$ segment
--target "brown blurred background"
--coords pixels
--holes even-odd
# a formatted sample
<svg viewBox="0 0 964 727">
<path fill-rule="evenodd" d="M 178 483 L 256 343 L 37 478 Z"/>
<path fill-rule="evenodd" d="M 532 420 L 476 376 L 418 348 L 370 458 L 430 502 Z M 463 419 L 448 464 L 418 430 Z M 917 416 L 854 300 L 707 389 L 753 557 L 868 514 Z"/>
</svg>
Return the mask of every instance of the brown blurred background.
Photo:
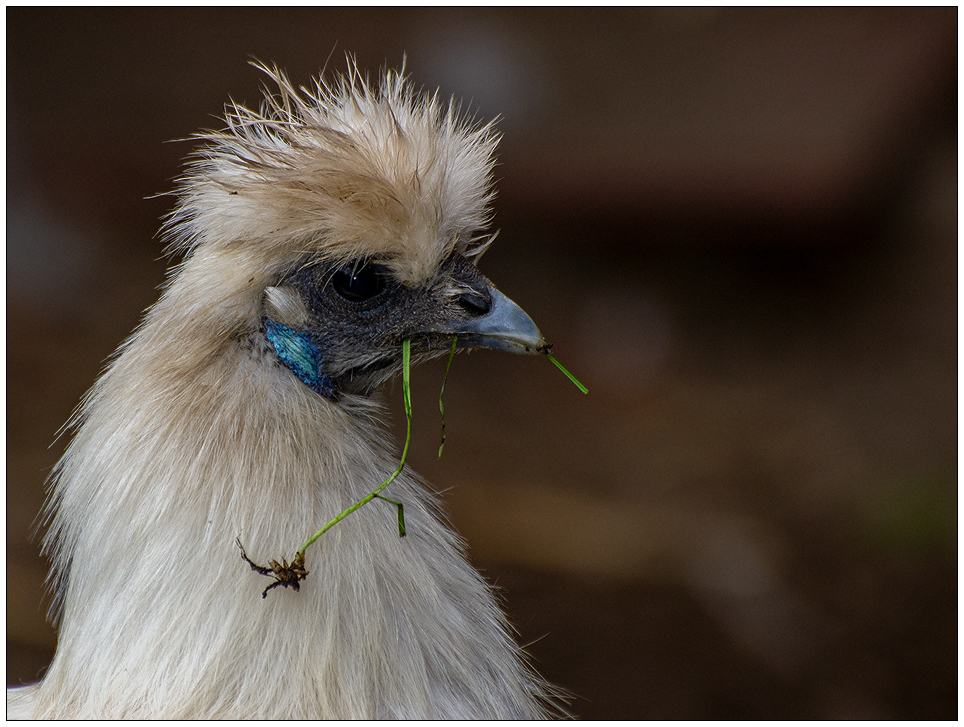
<svg viewBox="0 0 964 727">
<path fill-rule="evenodd" d="M 481 118 L 503 115 L 497 241 L 482 268 L 536 319 L 560 359 L 592 390 L 585 398 L 545 361 L 479 353 L 458 358 L 446 388 L 447 446 L 437 463 L 439 363 L 415 372 L 413 465 L 441 490 L 477 565 L 504 589 L 509 613 L 544 676 L 574 693 L 573 713 L 588 718 L 955 718 L 957 714 L 957 9 L 283 10 L 107 10 L 7 8 L 7 684 L 35 680 L 51 657 L 56 633 L 44 622 L 43 562 L 32 526 L 44 499 L 44 480 L 65 446 L 52 440 L 109 355 L 155 299 L 167 265 L 154 231 L 173 200 L 150 196 L 170 189 L 191 143 L 164 143 L 215 125 L 227 98 L 257 104 L 262 77 L 247 60 L 277 62 L 300 84 L 324 67 L 341 71 L 348 50 L 370 71 L 403 62 L 419 85 L 457 95 Z"/>
</svg>

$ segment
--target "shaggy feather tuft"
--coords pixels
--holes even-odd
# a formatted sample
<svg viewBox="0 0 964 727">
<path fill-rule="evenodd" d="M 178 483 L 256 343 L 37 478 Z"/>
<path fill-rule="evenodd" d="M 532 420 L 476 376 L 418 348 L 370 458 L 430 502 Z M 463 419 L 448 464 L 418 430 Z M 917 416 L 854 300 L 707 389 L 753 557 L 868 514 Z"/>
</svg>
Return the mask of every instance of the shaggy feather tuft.
<svg viewBox="0 0 964 727">
<path fill-rule="evenodd" d="M 261 69 L 276 83 L 277 92 L 267 92 L 258 112 L 231 103 L 226 109 L 227 130 L 198 135 L 205 142 L 180 184 L 181 203 L 166 225 L 172 252 L 187 253 L 203 243 L 224 247 L 243 241 L 247 247 L 261 250 L 263 263 L 275 274 L 316 251 L 345 262 L 369 254 L 394 261 L 395 273 L 402 282 L 416 286 L 434 276 L 438 262 L 467 241 L 491 220 L 493 154 L 500 138 L 492 124 L 474 128 L 453 105 L 443 106 L 436 95 L 417 95 L 401 72 L 386 71 L 379 86 L 374 89 L 353 65 L 331 85 L 318 79 L 312 89 L 296 89 L 279 69 L 261 65 Z"/>
</svg>

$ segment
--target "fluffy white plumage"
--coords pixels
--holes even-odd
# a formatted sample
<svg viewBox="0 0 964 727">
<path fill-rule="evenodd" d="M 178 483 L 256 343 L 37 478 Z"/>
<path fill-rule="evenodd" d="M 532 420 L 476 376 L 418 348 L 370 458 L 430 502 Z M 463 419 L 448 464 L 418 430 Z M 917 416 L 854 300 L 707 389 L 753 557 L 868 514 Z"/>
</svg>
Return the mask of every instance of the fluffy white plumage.
<svg viewBox="0 0 964 727">
<path fill-rule="evenodd" d="M 398 463 L 375 403 L 353 391 L 334 401 L 319 395 L 275 360 L 260 328 L 265 309 L 292 320 L 306 313 L 277 284 L 307 259 L 332 263 L 376 258 L 399 283 L 412 289 L 431 288 L 445 259 L 470 255 L 488 221 L 496 133 L 466 123 L 453 107 L 414 92 L 400 73 L 387 72 L 375 89 L 353 67 L 333 84 L 297 91 L 279 71 L 265 68 L 278 87 L 258 112 L 230 105 L 226 131 L 203 135 L 204 144 L 178 187 L 180 201 L 167 226 L 174 251 L 185 255 L 160 298 L 85 399 L 73 423 L 77 431 L 53 478 L 46 540 L 60 617 L 58 652 L 41 683 L 8 691 L 8 716 L 78 718 L 524 718 L 548 715 L 552 691 L 524 662 L 489 587 L 465 560 L 461 542 L 439 519 L 434 498 L 408 469 L 391 485 L 390 495 L 403 501 L 409 536 L 400 540 L 392 507 L 376 501 L 343 521 L 308 550 L 309 578 L 298 593 L 280 588 L 261 600 L 265 580 L 242 561 L 234 540 L 239 536 L 255 562 L 290 555 L 308 534 L 382 482 Z"/>
</svg>

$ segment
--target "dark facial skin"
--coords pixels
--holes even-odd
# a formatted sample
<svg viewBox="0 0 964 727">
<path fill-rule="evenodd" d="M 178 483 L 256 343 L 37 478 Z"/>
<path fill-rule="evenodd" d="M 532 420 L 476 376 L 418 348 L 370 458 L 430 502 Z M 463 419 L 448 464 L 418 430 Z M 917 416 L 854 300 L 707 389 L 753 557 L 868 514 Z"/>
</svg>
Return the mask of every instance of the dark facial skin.
<svg viewBox="0 0 964 727">
<path fill-rule="evenodd" d="M 296 290 L 309 313 L 308 321 L 297 328 L 286 328 L 266 317 L 264 323 L 265 331 L 282 360 L 307 384 L 327 398 L 338 399 L 340 394 L 367 394 L 383 380 L 390 376 L 400 361 L 402 340 L 411 337 L 413 356 L 419 356 L 448 351 L 453 338 L 465 324 L 488 315 L 492 304 L 492 284 L 465 256 L 453 255 L 443 263 L 435 277 L 423 287 L 407 287 L 394 277 L 389 267 L 376 261 L 359 260 L 334 267 L 323 264 L 308 265 L 285 277 L 278 285 Z M 462 347 L 473 345 L 471 335 L 459 341 Z M 292 365 L 292 359 L 308 364 Z"/>
</svg>

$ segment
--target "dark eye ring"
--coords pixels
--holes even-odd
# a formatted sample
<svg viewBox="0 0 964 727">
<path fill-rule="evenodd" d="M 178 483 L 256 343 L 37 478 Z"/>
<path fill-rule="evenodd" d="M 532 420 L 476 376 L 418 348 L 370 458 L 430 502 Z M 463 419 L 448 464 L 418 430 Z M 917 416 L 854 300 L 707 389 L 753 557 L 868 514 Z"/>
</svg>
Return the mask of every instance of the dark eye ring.
<svg viewBox="0 0 964 727">
<path fill-rule="evenodd" d="M 358 303 L 372 299 L 385 289 L 385 279 L 375 265 L 369 264 L 360 265 L 351 263 L 344 266 L 332 276 L 332 286 L 336 293 L 349 302 Z"/>
</svg>

